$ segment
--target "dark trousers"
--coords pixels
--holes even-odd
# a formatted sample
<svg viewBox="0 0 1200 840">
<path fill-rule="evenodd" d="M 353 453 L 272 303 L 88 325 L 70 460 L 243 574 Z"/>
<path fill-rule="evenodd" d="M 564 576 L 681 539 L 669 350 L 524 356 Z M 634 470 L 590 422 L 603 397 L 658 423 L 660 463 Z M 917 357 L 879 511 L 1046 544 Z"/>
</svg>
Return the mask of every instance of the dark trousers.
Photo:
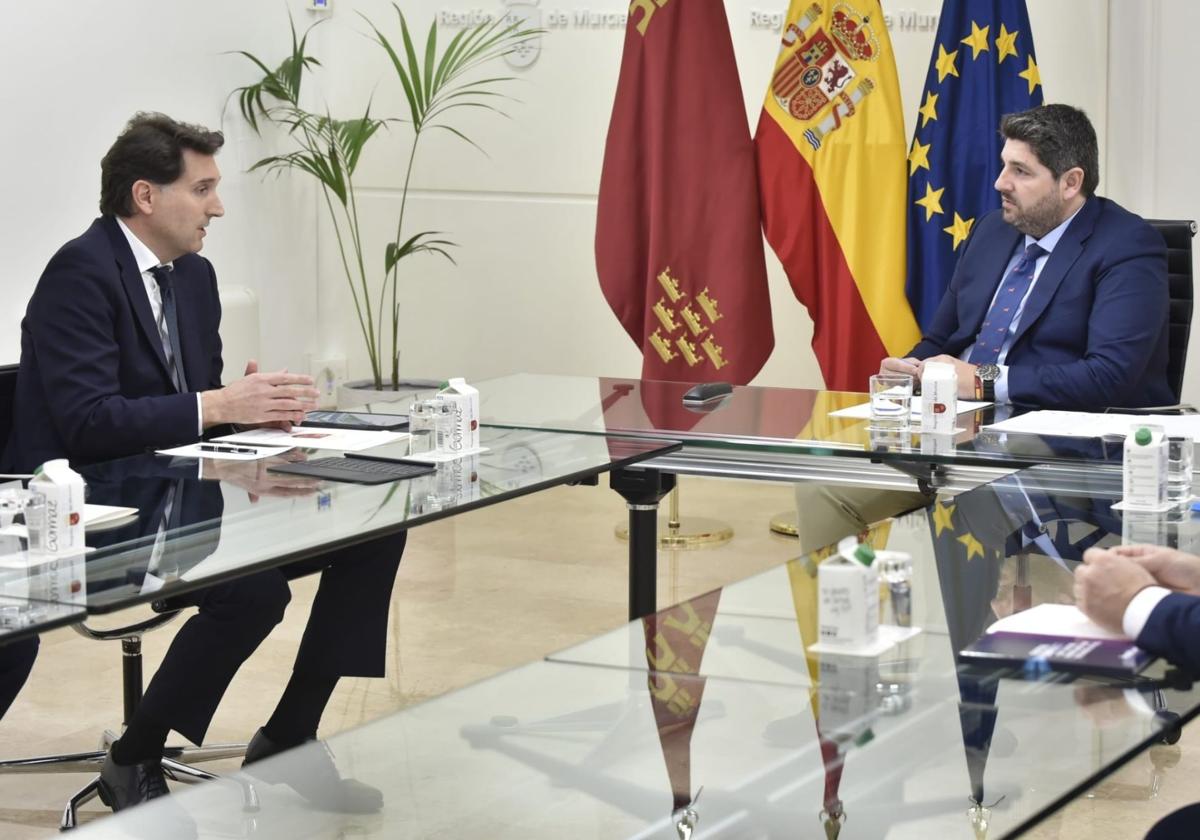
<svg viewBox="0 0 1200 840">
<path fill-rule="evenodd" d="M 1155 824 L 1146 836 L 1145 840 L 1192 840 L 1200 836 L 1200 803 L 1190 805 L 1172 812 Z"/>
<path fill-rule="evenodd" d="M 39 638 L 33 637 L 6 644 L 0 641 L 0 720 L 5 715 L 29 676 L 39 649 Z"/>
<path fill-rule="evenodd" d="M 408 533 L 402 532 L 283 567 L 260 572 L 183 596 L 180 601 L 200 608 L 180 629 L 147 689 L 139 712 L 201 744 L 218 705 L 235 673 L 280 620 L 290 599 L 288 580 L 320 571 L 321 581 L 293 668 L 296 672 L 327 676 L 384 676 L 388 617 L 392 588 Z"/>
</svg>

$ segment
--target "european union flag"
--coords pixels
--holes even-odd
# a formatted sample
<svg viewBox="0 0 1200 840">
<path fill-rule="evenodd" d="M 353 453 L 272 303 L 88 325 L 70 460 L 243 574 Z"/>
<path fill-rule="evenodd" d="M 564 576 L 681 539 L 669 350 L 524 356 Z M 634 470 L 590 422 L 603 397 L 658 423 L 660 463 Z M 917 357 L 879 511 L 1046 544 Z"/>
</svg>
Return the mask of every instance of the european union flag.
<svg viewBox="0 0 1200 840">
<path fill-rule="evenodd" d="M 993 183 L 999 174 L 1002 139 L 997 132 L 1001 116 L 1043 104 L 1043 94 L 1025 0 L 945 0 L 909 156 L 906 293 L 921 329 L 927 329 L 951 278 L 959 249 L 975 221 L 1001 204 Z"/>
</svg>

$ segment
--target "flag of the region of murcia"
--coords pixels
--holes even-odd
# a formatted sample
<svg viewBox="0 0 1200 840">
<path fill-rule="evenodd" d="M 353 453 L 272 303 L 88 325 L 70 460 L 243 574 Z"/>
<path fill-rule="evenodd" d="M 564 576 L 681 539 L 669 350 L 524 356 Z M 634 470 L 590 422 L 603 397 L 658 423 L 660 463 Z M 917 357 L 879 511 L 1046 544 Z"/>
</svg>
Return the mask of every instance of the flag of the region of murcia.
<svg viewBox="0 0 1200 840">
<path fill-rule="evenodd" d="M 630 5 L 621 68 L 606 145 L 599 193 L 595 246 L 597 271 L 602 291 L 624 329 L 643 352 L 642 378 L 693 382 L 721 380 L 744 385 L 762 368 L 774 345 L 761 227 L 754 154 L 724 4 L 719 0 L 635 0 Z"/>
<path fill-rule="evenodd" d="M 884 356 L 906 353 L 920 337 L 901 283 L 904 267 L 905 134 L 894 58 L 878 0 L 794 1 L 789 10 L 755 138 L 765 236 L 782 263 L 798 299 L 807 307 L 814 323 L 813 344 L 828 390 L 862 391 Z"/>
</svg>

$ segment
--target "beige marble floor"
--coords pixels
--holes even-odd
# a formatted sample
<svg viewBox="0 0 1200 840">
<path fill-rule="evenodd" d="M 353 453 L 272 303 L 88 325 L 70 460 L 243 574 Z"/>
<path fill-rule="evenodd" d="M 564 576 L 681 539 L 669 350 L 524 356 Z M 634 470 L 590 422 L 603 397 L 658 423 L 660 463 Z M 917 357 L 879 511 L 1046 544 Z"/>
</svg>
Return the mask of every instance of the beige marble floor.
<svg viewBox="0 0 1200 840">
<path fill-rule="evenodd" d="M 613 538 L 613 526 L 624 518 L 623 504 L 602 482 L 600 487 L 561 488 L 413 530 L 393 595 L 387 676 L 382 680 L 344 679 L 327 710 L 321 729 L 325 735 L 367 721 L 596 635 L 623 622 L 626 606 L 626 547 Z M 30 682 L 0 725 L 0 754 L 7 757 L 91 749 L 100 731 L 120 720 L 120 655 L 117 645 L 86 641 L 67 629 L 47 634 Z M 789 485 L 686 479 L 682 484 L 684 513 L 720 518 L 735 526 L 735 541 L 718 549 L 660 555 L 659 604 L 672 603 L 781 563 L 795 554 L 796 542 L 769 534 L 766 520 L 794 504 Z M 1036 838 L 1139 838 L 1159 816 L 1200 797 L 1200 737 L 1189 729 L 1179 746 L 1140 756 L 1118 774 L 1032 832 Z M 288 675 L 316 584 L 312 578 L 295 583 L 287 617 L 236 677 L 210 729 L 210 741 L 244 740 L 269 714 Z M 55 831 L 64 801 L 87 777 L 60 775 L 0 777 L 0 837 L 10 840 L 47 837 Z M 152 673 L 172 635 L 169 628 L 146 637 L 147 673 Z M 82 822 L 102 817 L 105 809 L 93 802 L 81 814 Z"/>
</svg>

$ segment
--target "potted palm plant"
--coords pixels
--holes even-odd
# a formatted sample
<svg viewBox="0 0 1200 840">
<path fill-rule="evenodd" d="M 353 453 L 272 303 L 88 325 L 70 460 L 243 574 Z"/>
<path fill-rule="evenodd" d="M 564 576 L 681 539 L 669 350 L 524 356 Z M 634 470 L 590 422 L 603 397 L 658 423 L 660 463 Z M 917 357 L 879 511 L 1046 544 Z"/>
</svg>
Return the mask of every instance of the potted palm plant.
<svg viewBox="0 0 1200 840">
<path fill-rule="evenodd" d="M 453 118 L 468 108 L 502 114 L 497 104 L 508 98 L 502 90 L 514 77 L 482 74 L 483 67 L 519 50 L 541 32 L 499 18 L 459 30 L 441 47 L 436 19 L 430 26 L 423 45 L 418 49 L 403 11 L 394 3 L 399 26 L 399 38 L 388 36 L 363 15 L 371 31 L 371 40 L 384 52 L 407 101 L 408 115 L 385 119 L 372 114 L 370 101 L 359 116 L 346 119 L 336 118 L 327 110 L 312 110 L 301 103 L 303 78 L 322 62 L 307 52 L 310 27 L 299 37 L 291 19 L 291 52 L 274 68 L 249 52 L 237 50 L 263 74 L 258 81 L 232 91 L 242 117 L 257 134 L 266 123 L 280 128 L 292 149 L 257 160 L 250 169 L 271 173 L 300 172 L 315 179 L 335 237 L 340 261 L 371 367 L 371 378 L 355 385 L 385 392 L 380 398 L 399 399 L 404 389 L 400 375 L 398 271 L 408 258 L 421 254 L 453 260 L 454 242 L 438 231 L 409 231 L 405 217 L 409 188 L 421 140 L 437 129 L 478 149 L 479 145 L 453 124 Z M 367 144 L 392 124 L 409 126 L 411 134 L 395 232 L 375 259 L 368 258 L 355 188 L 355 174 Z M 422 381 L 418 386 L 437 387 L 438 381 Z M 370 402 L 366 393 L 356 402 Z"/>
</svg>

